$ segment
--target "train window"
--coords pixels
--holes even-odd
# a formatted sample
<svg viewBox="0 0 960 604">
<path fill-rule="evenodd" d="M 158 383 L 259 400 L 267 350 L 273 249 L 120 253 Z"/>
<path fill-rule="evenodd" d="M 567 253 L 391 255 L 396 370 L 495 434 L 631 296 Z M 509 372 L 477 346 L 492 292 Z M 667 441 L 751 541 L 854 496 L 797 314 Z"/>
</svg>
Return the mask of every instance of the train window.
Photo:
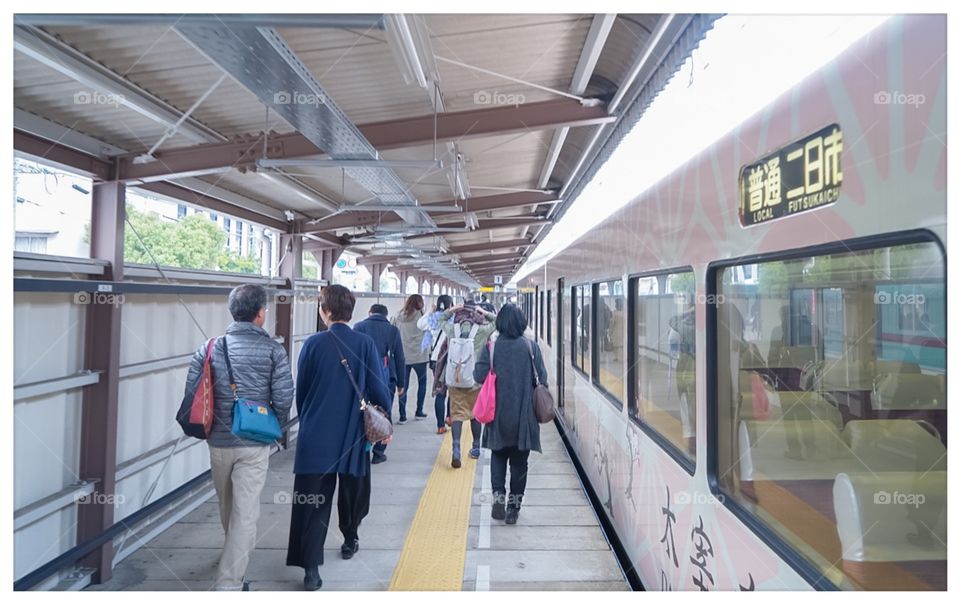
<svg viewBox="0 0 960 604">
<path fill-rule="evenodd" d="M 590 312 L 592 287 L 588 285 L 572 287 L 572 304 L 573 312 L 572 323 L 574 331 L 573 356 L 573 366 L 589 374 L 591 366 L 591 316 Z"/>
<path fill-rule="evenodd" d="M 625 398 L 624 359 L 625 337 L 625 313 L 623 283 L 621 279 L 597 283 L 596 325 L 597 337 L 597 380 L 602 389 L 622 403 Z"/>
<path fill-rule="evenodd" d="M 725 267 L 716 271 L 716 353 L 717 481 L 727 500 L 773 531 L 811 562 L 826 578 L 846 589 L 897 590 L 946 589 L 946 483 L 947 439 L 945 262 L 939 247 L 931 241 L 852 251 L 846 246 L 833 253 Z"/>
<path fill-rule="evenodd" d="M 548 347 L 552 345 L 552 290 L 548 290 L 546 293 L 546 339 Z"/>
<path fill-rule="evenodd" d="M 628 410 L 631 417 L 661 436 L 686 458 L 692 461 L 695 457 L 696 445 L 696 361 L 695 284 L 694 273 L 688 269 L 678 272 L 636 277 L 631 280 L 633 312 L 631 329 L 633 346 L 633 397 Z"/>
<path fill-rule="evenodd" d="M 543 291 L 539 292 L 538 309 L 538 334 L 540 339 L 543 339 L 544 335 L 544 319 L 545 315 L 544 300 L 545 295 Z"/>
</svg>

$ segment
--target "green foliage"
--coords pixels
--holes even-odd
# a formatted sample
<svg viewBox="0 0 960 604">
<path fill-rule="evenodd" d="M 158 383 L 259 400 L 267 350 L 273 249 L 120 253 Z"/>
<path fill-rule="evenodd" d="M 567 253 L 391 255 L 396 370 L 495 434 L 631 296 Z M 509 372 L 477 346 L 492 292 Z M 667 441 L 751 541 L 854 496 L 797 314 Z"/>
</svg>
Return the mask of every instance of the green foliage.
<svg viewBox="0 0 960 604">
<path fill-rule="evenodd" d="M 177 267 L 204 270 L 216 270 L 260 274 L 260 260 L 252 256 L 243 256 L 226 249 L 227 235 L 218 224 L 202 214 L 193 214 L 174 222 L 150 212 L 141 212 L 128 205 L 127 214 L 130 224 L 125 230 L 124 253 L 126 262 Z"/>
</svg>

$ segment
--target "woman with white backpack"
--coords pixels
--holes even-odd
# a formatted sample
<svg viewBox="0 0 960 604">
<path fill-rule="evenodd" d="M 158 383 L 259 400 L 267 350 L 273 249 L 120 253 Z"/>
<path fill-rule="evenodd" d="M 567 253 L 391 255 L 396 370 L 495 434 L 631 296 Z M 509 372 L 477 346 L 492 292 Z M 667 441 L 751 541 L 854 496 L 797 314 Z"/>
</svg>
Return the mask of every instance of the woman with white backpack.
<svg viewBox="0 0 960 604">
<path fill-rule="evenodd" d="M 496 314 L 479 308 L 472 299 L 467 299 L 465 303 L 444 311 L 440 317 L 440 327 L 446 338 L 446 368 L 444 374 L 444 381 L 447 386 L 450 398 L 450 413 L 453 442 L 451 466 L 455 468 L 461 467 L 461 456 L 460 443 L 463 421 L 471 421 L 472 443 L 469 455 L 476 460 L 480 454 L 481 424 L 473 418 L 473 409 L 481 384 L 475 382 L 473 372 L 477 360 L 487 341 L 496 328 L 495 324 Z"/>
</svg>

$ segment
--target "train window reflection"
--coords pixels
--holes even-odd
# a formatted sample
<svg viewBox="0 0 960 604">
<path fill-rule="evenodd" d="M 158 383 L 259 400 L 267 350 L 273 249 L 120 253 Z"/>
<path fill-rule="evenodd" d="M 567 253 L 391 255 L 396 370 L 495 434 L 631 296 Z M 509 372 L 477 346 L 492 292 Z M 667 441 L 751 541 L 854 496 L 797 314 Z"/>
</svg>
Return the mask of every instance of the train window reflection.
<svg viewBox="0 0 960 604">
<path fill-rule="evenodd" d="M 931 242 L 729 267 L 718 273 L 717 324 L 718 480 L 722 490 L 783 537 L 839 586 L 852 589 L 946 589 L 946 326 L 944 264 L 940 249 Z"/>
<path fill-rule="evenodd" d="M 598 294 L 596 324 L 597 334 L 597 379 L 600 386 L 619 401 L 625 400 L 624 355 L 626 334 L 625 327 L 626 314 L 622 279 L 598 283 L 597 288 Z"/>
<path fill-rule="evenodd" d="M 664 437 L 691 460 L 695 457 L 696 443 L 696 372 L 695 278 L 692 270 L 675 273 L 633 278 L 631 282 L 634 308 L 634 362 L 635 395 L 629 409 L 630 415 Z"/>
<path fill-rule="evenodd" d="M 575 340 L 573 344 L 573 365 L 588 374 L 591 370 L 591 332 L 590 328 L 591 320 L 590 310 L 591 304 L 591 286 L 586 285 L 571 287 L 572 297 L 573 316 L 572 320 Z"/>
</svg>

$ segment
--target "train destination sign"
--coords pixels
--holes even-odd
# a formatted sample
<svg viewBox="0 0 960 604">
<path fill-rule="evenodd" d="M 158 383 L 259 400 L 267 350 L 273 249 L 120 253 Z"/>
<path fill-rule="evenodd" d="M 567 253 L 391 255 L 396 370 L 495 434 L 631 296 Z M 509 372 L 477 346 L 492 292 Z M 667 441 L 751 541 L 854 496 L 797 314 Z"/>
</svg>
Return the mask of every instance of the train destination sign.
<svg viewBox="0 0 960 604">
<path fill-rule="evenodd" d="M 786 146 L 771 154 L 741 168 L 739 180 L 739 214 L 741 226 L 747 227 L 828 205 L 838 201 L 842 179 L 841 157 L 842 151 L 842 132 L 838 124 L 832 124 Z"/>
</svg>

